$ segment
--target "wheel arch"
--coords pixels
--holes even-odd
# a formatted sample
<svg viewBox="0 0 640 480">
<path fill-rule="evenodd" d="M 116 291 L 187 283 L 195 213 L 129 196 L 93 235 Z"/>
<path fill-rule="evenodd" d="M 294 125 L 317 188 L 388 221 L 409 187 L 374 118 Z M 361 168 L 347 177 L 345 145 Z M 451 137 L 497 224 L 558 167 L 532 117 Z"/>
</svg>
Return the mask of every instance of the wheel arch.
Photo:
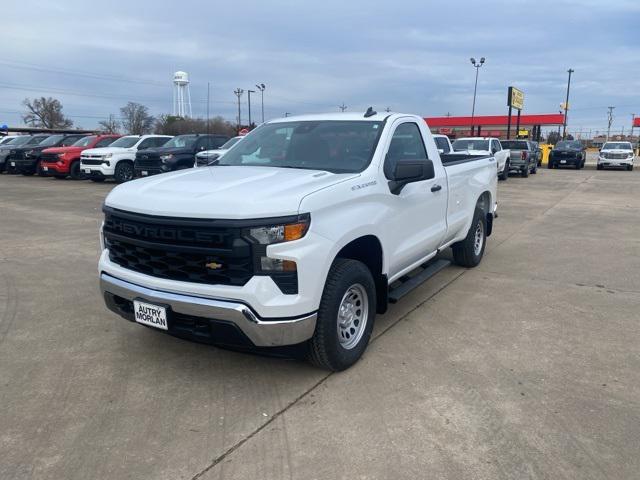
<svg viewBox="0 0 640 480">
<path fill-rule="evenodd" d="M 476 206 L 480 208 L 483 212 L 485 216 L 487 229 L 486 236 L 490 236 L 492 232 L 493 220 L 494 216 L 492 212 L 492 197 L 491 192 L 487 190 L 482 193 L 479 197 L 477 201 Z"/>
<path fill-rule="evenodd" d="M 374 235 L 364 235 L 352 240 L 341 248 L 334 258 L 346 258 L 359 261 L 366 265 L 370 271 L 374 279 L 376 287 L 376 295 L 377 313 L 383 313 L 387 310 L 388 300 L 388 280 L 387 275 L 383 273 L 384 255 L 382 245 L 379 239 Z"/>
</svg>

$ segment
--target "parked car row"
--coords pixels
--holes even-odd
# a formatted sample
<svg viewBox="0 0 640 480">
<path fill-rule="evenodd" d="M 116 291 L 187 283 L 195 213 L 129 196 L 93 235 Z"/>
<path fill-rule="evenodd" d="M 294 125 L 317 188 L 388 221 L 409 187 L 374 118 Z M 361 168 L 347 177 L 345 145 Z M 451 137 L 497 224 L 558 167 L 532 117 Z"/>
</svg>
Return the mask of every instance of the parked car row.
<svg viewBox="0 0 640 480">
<path fill-rule="evenodd" d="M 102 182 L 109 177 L 120 183 L 139 177 L 199 166 L 195 154 L 203 154 L 201 165 L 206 164 L 218 158 L 242 137 L 235 137 L 231 140 L 227 135 L 205 134 L 190 134 L 173 137 L 166 135 L 137 135 L 45 134 L 4 137 L 0 143 L 0 171 L 14 174 L 50 176 L 60 179 L 70 177 L 74 179 L 88 178 L 96 182 Z"/>
</svg>

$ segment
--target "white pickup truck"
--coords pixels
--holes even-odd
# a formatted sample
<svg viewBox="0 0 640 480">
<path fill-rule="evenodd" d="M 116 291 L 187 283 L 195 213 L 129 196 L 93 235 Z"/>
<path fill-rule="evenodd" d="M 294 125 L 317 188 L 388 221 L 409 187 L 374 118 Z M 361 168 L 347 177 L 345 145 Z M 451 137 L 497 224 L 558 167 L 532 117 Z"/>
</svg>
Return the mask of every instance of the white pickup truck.
<svg viewBox="0 0 640 480">
<path fill-rule="evenodd" d="M 134 162 L 137 151 L 162 146 L 173 137 L 166 135 L 130 135 L 121 137 L 107 147 L 84 150 L 81 155 L 80 170 L 94 182 L 101 182 L 108 178 L 113 177 L 118 184 L 133 179 L 134 175 Z"/>
<path fill-rule="evenodd" d="M 497 208 L 496 158 L 454 154 L 440 156 L 426 123 L 420 116 L 372 112 L 371 108 L 365 114 L 341 113 L 282 118 L 259 126 L 214 165 L 145 178 L 117 186 L 105 199 L 99 265 L 101 291 L 108 308 L 129 320 L 175 335 L 208 343 L 248 348 L 293 346 L 303 349 L 312 363 L 331 370 L 343 370 L 357 361 L 367 346 L 376 315 L 450 263 L 437 255 L 450 246 L 457 264 L 472 268 L 481 261 Z"/>
<path fill-rule="evenodd" d="M 612 142 L 606 142 L 599 151 L 597 162 L 597 169 L 601 170 L 607 167 L 621 167 L 632 172 L 635 154 L 631 142 L 617 141 Z"/>
<path fill-rule="evenodd" d="M 488 155 L 495 156 L 498 175 L 499 180 L 507 180 L 510 169 L 510 149 L 503 149 L 499 139 L 490 137 L 468 137 L 457 139 L 453 142 L 453 149 L 457 152 L 465 152 L 471 155 L 487 156 Z"/>
</svg>

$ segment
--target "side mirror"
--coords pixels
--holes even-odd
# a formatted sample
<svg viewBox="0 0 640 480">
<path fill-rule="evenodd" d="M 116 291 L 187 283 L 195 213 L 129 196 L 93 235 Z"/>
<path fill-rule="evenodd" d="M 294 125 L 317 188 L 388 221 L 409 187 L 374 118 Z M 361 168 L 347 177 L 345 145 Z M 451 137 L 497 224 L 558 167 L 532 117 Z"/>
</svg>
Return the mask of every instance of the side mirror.
<svg viewBox="0 0 640 480">
<path fill-rule="evenodd" d="M 401 159 L 396 162 L 394 167 L 389 163 L 385 164 L 384 171 L 385 175 L 389 180 L 388 184 L 391 192 L 396 195 L 400 194 L 405 185 L 411 183 L 430 179 L 435 177 L 435 172 L 433 162 L 427 159 L 413 160 L 415 159 Z"/>
<path fill-rule="evenodd" d="M 439 154 L 443 154 L 444 153 L 444 149 L 440 149 L 440 147 L 438 150 Z"/>
</svg>

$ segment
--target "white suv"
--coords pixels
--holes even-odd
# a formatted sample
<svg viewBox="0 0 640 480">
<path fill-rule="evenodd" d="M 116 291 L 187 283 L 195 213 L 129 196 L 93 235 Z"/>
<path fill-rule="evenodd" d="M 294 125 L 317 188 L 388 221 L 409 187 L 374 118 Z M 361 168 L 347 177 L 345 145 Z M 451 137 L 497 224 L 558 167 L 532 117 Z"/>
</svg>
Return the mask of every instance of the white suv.
<svg viewBox="0 0 640 480">
<path fill-rule="evenodd" d="M 134 179 L 134 162 L 137 151 L 162 146 L 173 137 L 165 135 L 131 135 L 122 137 L 115 141 L 108 147 L 84 150 L 81 154 L 81 171 L 93 181 L 100 182 L 112 177 L 119 183 Z"/>
<path fill-rule="evenodd" d="M 630 171 L 633 170 L 634 154 L 633 148 L 631 142 L 624 142 L 606 142 L 600 150 L 597 162 L 597 169 L 601 170 L 605 167 L 623 167 Z"/>
</svg>

